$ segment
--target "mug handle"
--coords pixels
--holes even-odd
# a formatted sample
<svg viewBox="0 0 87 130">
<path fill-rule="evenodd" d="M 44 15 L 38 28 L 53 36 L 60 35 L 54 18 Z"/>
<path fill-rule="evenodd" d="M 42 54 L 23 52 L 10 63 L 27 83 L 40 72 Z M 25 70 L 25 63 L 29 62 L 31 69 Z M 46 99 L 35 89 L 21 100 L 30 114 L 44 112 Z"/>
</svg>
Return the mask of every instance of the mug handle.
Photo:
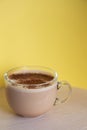
<svg viewBox="0 0 87 130">
<path fill-rule="evenodd" d="M 57 103 L 65 103 L 70 97 L 72 92 L 72 88 L 71 88 L 71 85 L 66 81 L 57 82 L 57 91 L 59 91 L 60 89 L 63 90 L 64 88 L 66 89 L 66 88 L 69 89 L 67 90 L 67 96 L 63 97 L 62 99 L 59 99 L 59 97 L 56 98 L 54 105 L 56 105 Z M 60 93 L 62 93 L 60 92 Z M 59 93 L 59 92 L 58 92 Z M 58 95 L 58 94 L 57 94 Z M 62 95 L 62 94 L 61 95 Z"/>
</svg>

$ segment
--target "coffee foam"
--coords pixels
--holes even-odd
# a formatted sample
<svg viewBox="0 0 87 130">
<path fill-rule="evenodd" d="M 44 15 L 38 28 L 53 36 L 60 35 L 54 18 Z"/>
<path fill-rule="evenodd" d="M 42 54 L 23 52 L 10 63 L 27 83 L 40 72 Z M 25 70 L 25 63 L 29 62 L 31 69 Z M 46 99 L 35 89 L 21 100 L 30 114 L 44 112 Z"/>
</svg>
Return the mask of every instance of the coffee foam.
<svg viewBox="0 0 87 130">
<path fill-rule="evenodd" d="M 11 79 L 12 85 L 10 83 L 10 87 L 19 88 L 19 90 L 22 89 L 26 91 L 27 89 L 28 91 L 31 90 L 35 91 L 33 90 L 38 91 L 37 89 L 45 89 L 49 88 L 53 85 L 52 84 L 51 81 L 49 81 L 45 83 L 41 83 L 41 85 L 39 84 L 35 84 L 36 87 L 32 89 L 33 88 L 28 88 L 24 86 L 29 86 L 29 84 L 23 85 L 25 84 L 20 84 L 16 83 L 15 85 L 16 80 L 14 78 L 12 81 Z M 40 73 L 49 75 L 53 76 L 52 73 L 43 71 L 41 70 L 30 70 L 24 69 L 22 70 L 16 70 L 16 71 L 9 74 L 9 75 L 13 74 L 17 74 L 24 73 L 22 74 L 27 73 Z M 45 88 L 45 84 L 47 84 L 47 83 L 51 83 L 46 87 Z M 32 84 L 31 83 L 31 85 L 32 85 Z M 49 86 L 50 86 L 50 87 L 49 87 Z"/>
</svg>

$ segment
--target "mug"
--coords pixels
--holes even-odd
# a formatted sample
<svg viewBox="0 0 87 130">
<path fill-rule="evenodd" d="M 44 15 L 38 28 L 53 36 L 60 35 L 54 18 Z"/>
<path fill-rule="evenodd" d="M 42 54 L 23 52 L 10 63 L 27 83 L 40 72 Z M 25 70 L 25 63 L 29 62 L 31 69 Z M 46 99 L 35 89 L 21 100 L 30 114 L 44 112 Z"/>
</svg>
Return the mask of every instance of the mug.
<svg viewBox="0 0 87 130">
<path fill-rule="evenodd" d="M 58 80 L 58 76 L 57 72 L 51 69 L 46 67 L 36 66 L 24 66 L 20 67 L 14 68 L 5 73 L 4 76 L 6 87 L 6 96 L 8 103 L 12 109 L 13 109 L 16 114 L 26 117 L 33 117 L 41 115 L 47 112 L 54 106 L 59 102 L 64 103 L 70 97 L 72 89 L 71 90 L 71 86 L 68 82 L 64 81 L 59 82 Z M 44 84 L 44 83 L 38 84 L 34 84 L 32 85 L 37 85 L 38 87 L 33 89 L 31 88 L 23 87 L 27 85 L 28 84 L 20 84 L 14 81 L 9 78 L 9 75 L 16 73 L 21 73 L 19 72 L 23 73 L 30 72 L 38 72 L 51 74 L 53 77 L 54 78 L 46 83 L 45 83 L 45 87 Z M 65 97 L 61 99 L 59 99 L 58 94 L 59 94 L 59 90 L 63 90 L 64 89 L 66 89 L 67 93 Z M 61 95 L 64 96 L 64 95 L 61 91 Z M 46 85 L 47 84 L 47 87 Z"/>
</svg>

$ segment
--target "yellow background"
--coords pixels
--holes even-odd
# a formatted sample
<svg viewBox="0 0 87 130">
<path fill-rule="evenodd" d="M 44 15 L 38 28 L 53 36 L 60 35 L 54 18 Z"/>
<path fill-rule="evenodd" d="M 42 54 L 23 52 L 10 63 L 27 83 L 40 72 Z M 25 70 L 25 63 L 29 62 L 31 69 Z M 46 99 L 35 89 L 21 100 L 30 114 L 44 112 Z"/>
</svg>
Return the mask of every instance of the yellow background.
<svg viewBox="0 0 87 130">
<path fill-rule="evenodd" d="M 87 1 L 85 0 L 14 0 L 0 0 L 0 86 L 4 86 L 3 74 L 8 70 L 13 67 L 15 67 L 25 65 L 38 65 L 50 67 L 54 69 L 58 72 L 59 76 L 59 80 L 64 80 L 64 79 L 68 81 L 74 86 L 83 88 L 87 88 Z"/>
</svg>

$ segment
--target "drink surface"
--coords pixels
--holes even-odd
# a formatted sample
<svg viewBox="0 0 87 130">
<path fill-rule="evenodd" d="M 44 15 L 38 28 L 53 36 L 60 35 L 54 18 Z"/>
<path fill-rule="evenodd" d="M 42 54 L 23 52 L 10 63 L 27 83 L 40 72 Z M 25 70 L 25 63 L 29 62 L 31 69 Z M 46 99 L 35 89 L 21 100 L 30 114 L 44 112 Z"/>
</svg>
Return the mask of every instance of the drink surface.
<svg viewBox="0 0 87 130">
<path fill-rule="evenodd" d="M 37 88 L 37 84 L 39 86 L 41 84 L 46 83 L 47 83 L 47 85 L 45 84 L 44 87 L 48 86 L 49 84 L 50 86 L 50 81 L 53 80 L 54 77 L 50 74 L 43 73 L 39 72 L 29 72 L 25 73 L 14 73 L 9 75 L 9 79 L 13 80 L 17 83 L 23 85 L 21 84 L 25 85 L 23 84 L 27 85 L 27 88 Z M 43 88 L 43 85 L 42 86 Z"/>
</svg>

